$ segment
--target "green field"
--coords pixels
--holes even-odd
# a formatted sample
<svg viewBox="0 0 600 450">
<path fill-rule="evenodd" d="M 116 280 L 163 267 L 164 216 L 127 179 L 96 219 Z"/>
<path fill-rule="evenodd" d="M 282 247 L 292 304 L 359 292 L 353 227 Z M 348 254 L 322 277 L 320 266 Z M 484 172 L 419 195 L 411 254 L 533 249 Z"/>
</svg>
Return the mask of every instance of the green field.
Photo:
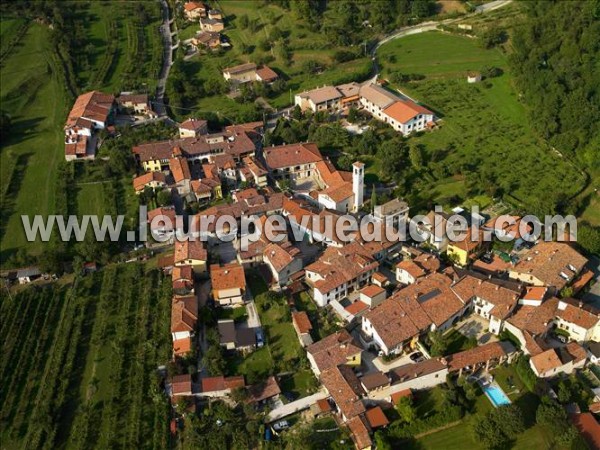
<svg viewBox="0 0 600 450">
<path fill-rule="evenodd" d="M 125 266 L 112 266 L 76 281 L 76 286 L 29 287 L 12 297 L 2 294 L 0 309 L 4 319 L 0 330 L 3 357 L 0 369 L 3 381 L 1 431 L 3 447 L 16 449 L 59 448 L 166 448 L 168 441 L 168 408 L 166 399 L 160 390 L 156 369 L 169 358 L 170 283 L 163 283 L 161 273 L 138 264 L 129 264 Z"/>
<path fill-rule="evenodd" d="M 505 66 L 506 62 L 503 54 L 498 49 L 486 50 L 480 46 L 477 39 L 437 32 L 429 32 L 407 36 L 387 43 L 378 50 L 377 55 L 385 69 L 382 73 L 383 78 L 396 71 L 408 74 L 423 74 L 429 78 L 461 76 L 465 77 L 468 70 L 478 70 L 485 65 Z"/>
<path fill-rule="evenodd" d="M 575 194 L 584 185 L 584 178 L 573 165 L 556 154 L 534 134 L 528 124 L 526 107 L 520 102 L 513 86 L 505 55 L 496 49 L 483 50 L 475 39 L 438 32 L 428 32 L 396 40 L 382 46 L 378 55 L 385 76 L 395 72 L 425 74 L 425 80 L 409 82 L 396 87 L 430 108 L 441 118 L 439 129 L 410 138 L 413 143 L 422 144 L 427 161 L 435 155 L 436 161 L 428 161 L 428 175 L 414 180 L 414 187 L 443 204 L 459 203 L 472 196 L 485 194 L 489 197 L 505 196 L 515 207 L 535 212 L 547 209 L 549 203 L 563 197 Z M 481 83 L 467 84 L 465 74 L 467 70 L 479 70 L 485 66 L 499 67 L 504 73 L 500 76 L 485 80 Z"/>
<path fill-rule="evenodd" d="M 1 175 L 0 180 L 2 217 L 0 231 L 1 261 L 5 261 L 7 257 L 17 249 L 22 247 L 37 252 L 41 249 L 39 243 L 27 243 L 21 225 L 21 214 L 33 215 L 37 214 L 46 215 L 53 212 L 55 192 L 54 172 L 63 155 L 62 124 L 67 113 L 64 90 L 51 67 L 51 51 L 49 46 L 47 29 L 37 24 L 32 24 L 19 45 L 15 46 L 2 64 L 0 85 L 2 109 L 11 115 L 13 123 L 9 138 L 2 145 L 0 156 Z"/>
</svg>

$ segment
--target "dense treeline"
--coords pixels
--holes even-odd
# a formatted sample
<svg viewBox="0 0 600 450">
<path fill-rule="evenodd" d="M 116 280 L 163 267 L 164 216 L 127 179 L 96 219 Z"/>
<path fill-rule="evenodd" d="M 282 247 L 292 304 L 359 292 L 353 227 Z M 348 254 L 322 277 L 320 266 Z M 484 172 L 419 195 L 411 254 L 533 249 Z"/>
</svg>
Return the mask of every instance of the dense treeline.
<svg viewBox="0 0 600 450">
<path fill-rule="evenodd" d="M 517 29 L 513 38 L 514 53 L 511 58 L 512 69 L 516 75 L 517 84 L 530 110 L 531 121 L 537 132 L 560 151 L 572 156 L 589 165 L 600 166 L 600 67 L 597 63 L 600 57 L 600 1 L 588 1 L 552 2 L 538 1 L 523 2 L 528 17 L 522 26 Z"/>
<path fill-rule="evenodd" d="M 350 0 L 329 2 L 321 0 L 273 0 L 273 2 L 289 10 L 300 20 L 305 20 L 312 31 L 319 31 L 325 33 L 337 45 L 353 45 L 358 44 L 371 35 L 373 30 L 385 32 L 406 24 L 411 20 L 418 20 L 435 13 L 435 2 L 430 0 L 381 0 L 374 2 Z"/>
<path fill-rule="evenodd" d="M 600 67 L 598 63 L 600 56 L 600 1 L 588 1 L 555 2 L 539 1 L 524 2 L 527 18 L 514 34 L 511 61 L 512 69 L 516 76 L 516 82 L 529 108 L 531 122 L 537 133 L 564 155 L 572 158 L 593 175 L 600 167 Z M 578 244 L 590 253 L 600 253 L 600 229 L 582 221 L 579 225 Z M 580 213 L 595 194 L 591 193 L 585 198 L 580 197 L 563 202 L 561 210 L 571 213 Z"/>
</svg>

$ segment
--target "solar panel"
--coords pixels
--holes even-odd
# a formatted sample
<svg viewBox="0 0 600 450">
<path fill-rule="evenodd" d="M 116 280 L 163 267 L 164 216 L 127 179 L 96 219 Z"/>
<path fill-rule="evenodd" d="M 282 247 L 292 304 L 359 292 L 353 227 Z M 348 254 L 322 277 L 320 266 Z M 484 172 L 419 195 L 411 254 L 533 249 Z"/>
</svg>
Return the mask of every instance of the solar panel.
<svg viewBox="0 0 600 450">
<path fill-rule="evenodd" d="M 424 303 L 434 298 L 440 294 L 441 294 L 441 291 L 437 288 L 429 292 L 418 297 L 417 300 L 420 304 Z"/>
</svg>

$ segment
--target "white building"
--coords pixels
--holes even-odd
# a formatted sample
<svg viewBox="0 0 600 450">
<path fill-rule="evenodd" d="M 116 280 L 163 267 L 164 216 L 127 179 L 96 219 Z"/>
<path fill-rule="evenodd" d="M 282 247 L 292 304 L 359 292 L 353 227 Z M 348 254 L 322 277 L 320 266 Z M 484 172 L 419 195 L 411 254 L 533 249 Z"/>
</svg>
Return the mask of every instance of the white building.
<svg viewBox="0 0 600 450">
<path fill-rule="evenodd" d="M 422 106 L 410 100 L 399 100 L 384 109 L 382 113 L 382 120 L 392 126 L 393 129 L 400 132 L 406 136 L 414 132 L 422 131 L 434 124 L 434 113 Z"/>
</svg>

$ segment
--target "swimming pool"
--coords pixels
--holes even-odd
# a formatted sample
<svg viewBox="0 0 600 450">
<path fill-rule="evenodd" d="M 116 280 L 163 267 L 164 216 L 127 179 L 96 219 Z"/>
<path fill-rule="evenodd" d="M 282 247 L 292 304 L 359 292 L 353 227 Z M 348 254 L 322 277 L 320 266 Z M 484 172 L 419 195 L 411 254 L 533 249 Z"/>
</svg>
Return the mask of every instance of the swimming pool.
<svg viewBox="0 0 600 450">
<path fill-rule="evenodd" d="M 495 384 L 491 384 L 493 385 L 488 385 L 482 388 L 484 392 L 495 407 L 503 405 L 510 404 L 511 402 L 510 400 L 501 388 Z"/>
</svg>

